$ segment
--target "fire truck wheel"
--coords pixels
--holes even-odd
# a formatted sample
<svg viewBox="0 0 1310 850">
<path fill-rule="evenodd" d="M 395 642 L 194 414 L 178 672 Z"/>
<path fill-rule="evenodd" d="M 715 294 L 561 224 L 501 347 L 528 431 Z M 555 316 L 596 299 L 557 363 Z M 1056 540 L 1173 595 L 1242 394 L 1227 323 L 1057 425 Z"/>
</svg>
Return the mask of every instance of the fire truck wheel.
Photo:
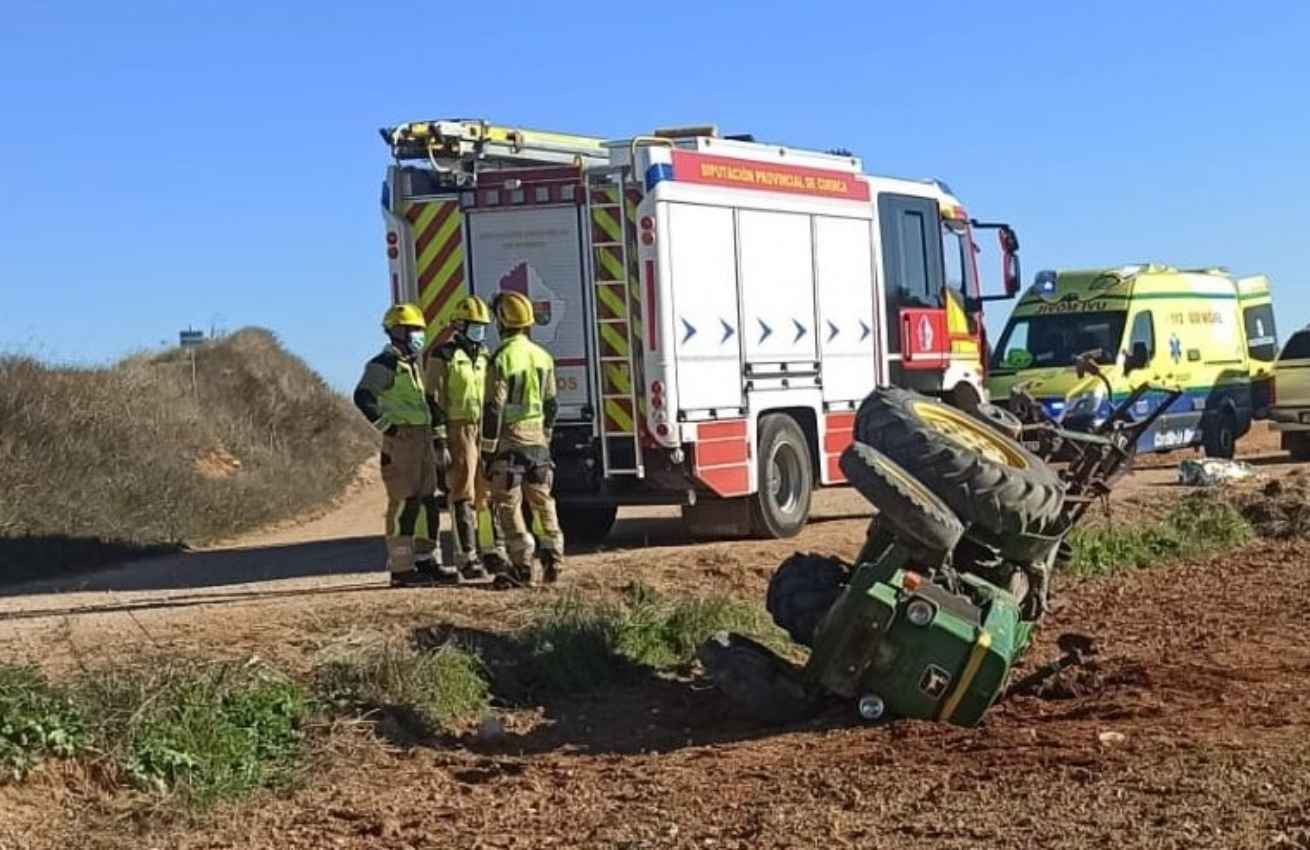
<svg viewBox="0 0 1310 850">
<path fill-rule="evenodd" d="M 925 549 L 935 557 L 945 557 L 956 545 L 965 531 L 962 523 L 945 503 L 929 489 L 882 453 L 861 442 L 855 442 L 844 451 L 840 459 L 840 466 L 848 481 L 879 510 L 878 521 L 886 524 L 907 543 Z"/>
<path fill-rule="evenodd" d="M 957 515 L 967 528 L 976 525 L 996 536 L 1002 543 L 1012 535 L 1041 534 L 1062 511 L 1064 488 L 1055 472 L 1025 447 L 970 415 L 928 397 L 898 388 L 879 388 L 863 401 L 856 418 L 855 439 L 880 451 L 933 492 Z"/>
<path fill-rule="evenodd" d="M 608 535 L 616 522 L 618 507 L 614 505 L 583 505 L 560 503 L 558 507 L 558 517 L 565 540 L 566 546 L 572 543 L 593 544 L 602 542 Z"/>
<path fill-rule="evenodd" d="M 813 486 L 813 463 L 805 435 L 794 419 L 786 414 L 770 414 L 761 418 L 758 433 L 758 491 L 751 500 L 751 526 L 756 535 L 767 538 L 788 538 L 796 535 L 808 520 Z"/>
<path fill-rule="evenodd" d="M 806 553 L 797 553 L 783 561 L 770 579 L 766 596 L 766 607 L 776 624 L 790 635 L 793 640 L 802 645 L 809 647 L 819 622 L 840 596 L 849 580 L 851 571 L 849 566 L 838 559 Z"/>
</svg>

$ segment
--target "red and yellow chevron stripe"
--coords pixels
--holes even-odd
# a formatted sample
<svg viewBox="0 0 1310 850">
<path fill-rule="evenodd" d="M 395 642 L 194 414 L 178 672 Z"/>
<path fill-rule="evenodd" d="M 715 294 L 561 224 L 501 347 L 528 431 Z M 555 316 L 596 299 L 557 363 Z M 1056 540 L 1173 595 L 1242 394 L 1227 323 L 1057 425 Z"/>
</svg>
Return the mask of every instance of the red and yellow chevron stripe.
<svg viewBox="0 0 1310 850">
<path fill-rule="evenodd" d="M 643 327 L 636 222 L 640 190 L 625 191 L 623 215 L 616 213 L 620 193 L 616 186 L 592 190 L 592 241 L 595 246 L 593 261 L 602 375 L 604 430 L 607 434 L 636 434 L 637 421 L 632 400 L 634 375 L 639 389 L 645 386 L 641 376 Z M 624 242 L 629 256 L 627 269 L 623 265 Z M 640 402 L 639 412 L 644 414 L 644 402 Z"/>
<path fill-rule="evenodd" d="M 458 200 L 412 201 L 405 213 L 414 238 L 418 302 L 428 322 L 428 338 L 443 337 L 451 311 L 459 297 L 465 294 L 466 286 L 463 250 L 462 213 Z"/>
</svg>

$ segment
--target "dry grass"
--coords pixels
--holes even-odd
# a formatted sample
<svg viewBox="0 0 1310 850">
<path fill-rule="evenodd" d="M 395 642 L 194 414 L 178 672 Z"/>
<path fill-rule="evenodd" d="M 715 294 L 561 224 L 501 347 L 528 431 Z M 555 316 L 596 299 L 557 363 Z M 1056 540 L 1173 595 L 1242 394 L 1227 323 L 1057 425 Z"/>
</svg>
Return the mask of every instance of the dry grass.
<svg viewBox="0 0 1310 850">
<path fill-rule="evenodd" d="M 302 512 L 336 497 L 374 445 L 371 431 L 351 405 L 300 360 L 283 349 L 270 331 L 247 329 L 199 348 L 194 386 L 189 358 L 180 350 L 132 357 L 103 369 L 54 368 L 23 357 L 0 358 L 0 582 L 95 564 L 133 551 L 207 541 Z"/>
</svg>

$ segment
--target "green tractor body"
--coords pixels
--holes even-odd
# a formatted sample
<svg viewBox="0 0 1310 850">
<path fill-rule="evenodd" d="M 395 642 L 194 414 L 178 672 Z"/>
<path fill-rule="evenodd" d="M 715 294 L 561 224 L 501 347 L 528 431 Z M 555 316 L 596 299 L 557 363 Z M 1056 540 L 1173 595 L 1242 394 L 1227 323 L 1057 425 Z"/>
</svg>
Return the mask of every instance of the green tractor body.
<svg viewBox="0 0 1310 850">
<path fill-rule="evenodd" d="M 906 549 L 893 545 L 874 563 L 858 564 L 850 583 L 821 623 L 804 677 L 835 695 L 860 700 L 861 710 L 876 717 L 884 712 L 894 716 L 975 725 L 1003 690 L 1013 661 L 1027 648 L 1034 623 L 1022 619 L 1018 604 L 1009 593 L 973 575 L 960 576 L 960 594 L 929 582 L 912 569 Z"/>
</svg>

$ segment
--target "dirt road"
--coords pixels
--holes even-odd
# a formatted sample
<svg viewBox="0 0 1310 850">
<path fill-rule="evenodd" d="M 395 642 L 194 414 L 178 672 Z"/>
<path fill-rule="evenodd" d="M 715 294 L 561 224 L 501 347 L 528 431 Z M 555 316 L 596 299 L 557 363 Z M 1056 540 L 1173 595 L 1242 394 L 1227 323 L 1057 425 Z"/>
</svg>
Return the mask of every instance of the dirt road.
<svg viewBox="0 0 1310 850">
<path fill-rule="evenodd" d="M 111 847 L 279 848 L 692 847 L 1310 847 L 1310 644 L 1301 638 L 1310 606 L 1310 543 L 1262 541 L 1226 558 L 1058 587 L 1064 605 L 1047 623 L 1030 663 L 1055 656 L 1054 639 L 1067 630 L 1103 638 L 1097 664 L 1063 680 L 1049 694 L 1002 704 L 976 731 L 909 723 L 864 728 L 845 712 L 781 732 L 746 722 L 713 692 L 656 675 L 588 698 L 565 698 L 508 716 L 508 735 L 496 742 L 448 741 L 399 752 L 374 743 L 347 747 L 294 793 L 240 805 L 196 824 L 153 824 L 141 834 L 120 797 L 106 797 L 89 777 L 59 775 L 0 791 L 0 848 Z M 267 533 L 225 547 L 128 565 L 69 583 L 35 583 L 6 590 L 0 602 L 0 651 L 57 669 L 90 655 L 158 651 L 240 656 L 255 652 L 291 669 L 307 669 L 327 642 L 363 631 L 404 634 L 429 625 L 506 629 L 556 590 L 497 593 L 474 590 L 383 591 L 382 550 L 374 531 L 381 508 L 379 487 L 367 482 L 332 513 L 305 525 Z M 718 591 L 758 600 L 774 564 L 797 548 L 850 554 L 864 535 L 868 507 L 852 492 L 822 493 L 814 521 L 797 540 L 688 544 L 672 511 L 625 512 L 608 547 L 572 557 L 564 588 L 608 594 L 636 576 L 666 591 Z M 1173 466 L 1140 470 L 1115 493 L 1115 514 L 1126 522 L 1167 507 L 1180 491 Z M 1266 476 L 1290 470 L 1279 456 L 1249 457 Z"/>
</svg>

